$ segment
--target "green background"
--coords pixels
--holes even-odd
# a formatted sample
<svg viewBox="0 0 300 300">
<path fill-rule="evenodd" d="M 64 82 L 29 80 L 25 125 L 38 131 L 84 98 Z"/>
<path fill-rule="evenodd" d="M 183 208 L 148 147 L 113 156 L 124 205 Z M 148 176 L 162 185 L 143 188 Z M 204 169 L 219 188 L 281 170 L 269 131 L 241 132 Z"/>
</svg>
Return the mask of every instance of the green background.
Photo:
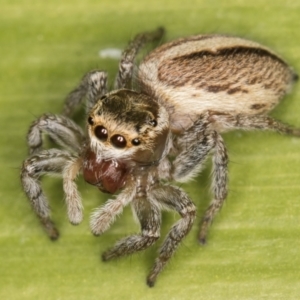
<svg viewBox="0 0 300 300">
<path fill-rule="evenodd" d="M 99 50 L 110 47 L 123 48 L 136 33 L 163 25 L 167 28 L 166 40 L 197 33 L 227 33 L 253 39 L 270 47 L 283 56 L 300 73 L 300 0 L 271 0 L 182 1 L 86 0 L 22 1 L 0 0 L 0 177 L 0 299 L 266 299 L 298 299 L 300 294 L 300 216 L 299 186 L 300 174 L 300 140 L 267 132 L 234 132 L 224 135 L 230 154 L 230 194 L 222 211 L 214 223 L 210 232 L 208 244 L 203 248 L 196 242 L 197 223 L 182 245 L 153 288 L 149 290 L 144 280 L 154 260 L 159 244 L 142 253 L 107 263 L 100 262 L 100 254 L 117 240 L 139 229 L 133 220 L 129 207 L 104 236 L 96 238 L 90 233 L 88 223 L 89 215 L 94 208 L 104 203 L 107 198 L 79 178 L 79 185 L 85 208 L 85 219 L 80 226 L 71 226 L 67 219 L 60 178 L 45 178 L 43 185 L 51 203 L 54 219 L 61 232 L 61 239 L 52 243 L 43 232 L 21 189 L 19 179 L 20 166 L 27 153 L 25 138 L 28 127 L 35 118 L 45 112 L 60 113 L 65 96 L 88 70 L 99 68 L 109 71 L 112 80 L 117 69 L 117 61 L 113 59 L 101 59 L 98 54 Z M 196 180 L 183 186 L 198 206 L 197 224 L 209 202 L 210 162 Z M 299 83 L 271 115 L 277 118 L 300 127 L 300 88 Z M 164 213 L 163 237 L 178 217 L 172 213 Z"/>
</svg>

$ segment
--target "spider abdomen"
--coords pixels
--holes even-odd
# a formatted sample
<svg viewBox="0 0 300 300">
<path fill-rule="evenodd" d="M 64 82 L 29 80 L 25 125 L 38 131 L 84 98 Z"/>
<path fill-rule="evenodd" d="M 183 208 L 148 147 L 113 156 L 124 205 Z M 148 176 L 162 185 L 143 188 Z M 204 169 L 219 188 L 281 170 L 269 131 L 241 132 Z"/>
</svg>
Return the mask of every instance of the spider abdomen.
<svg viewBox="0 0 300 300">
<path fill-rule="evenodd" d="M 191 125 L 192 120 L 208 110 L 229 113 L 234 115 L 239 114 L 255 115 L 268 113 L 290 89 L 293 82 L 297 77 L 290 67 L 278 56 L 267 48 L 257 43 L 236 37 L 217 35 L 201 35 L 181 39 L 165 44 L 151 52 L 144 60 L 139 67 L 139 80 L 144 89 L 155 95 L 168 110 L 171 117 L 171 126 L 173 130 L 186 129 Z"/>
</svg>

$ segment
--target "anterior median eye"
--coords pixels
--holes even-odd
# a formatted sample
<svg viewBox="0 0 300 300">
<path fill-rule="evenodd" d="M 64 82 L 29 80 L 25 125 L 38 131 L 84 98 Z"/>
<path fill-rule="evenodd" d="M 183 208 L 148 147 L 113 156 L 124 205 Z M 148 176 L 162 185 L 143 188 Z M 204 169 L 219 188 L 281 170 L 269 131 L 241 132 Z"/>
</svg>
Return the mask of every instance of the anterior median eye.
<svg viewBox="0 0 300 300">
<path fill-rule="evenodd" d="M 95 134 L 98 139 L 102 141 L 106 141 L 108 136 L 108 134 L 107 129 L 103 126 L 97 126 L 94 131 Z"/>
<path fill-rule="evenodd" d="M 115 146 L 117 148 L 124 148 L 126 146 L 127 142 L 125 138 L 121 135 L 113 135 L 110 140 L 114 147 Z"/>
</svg>

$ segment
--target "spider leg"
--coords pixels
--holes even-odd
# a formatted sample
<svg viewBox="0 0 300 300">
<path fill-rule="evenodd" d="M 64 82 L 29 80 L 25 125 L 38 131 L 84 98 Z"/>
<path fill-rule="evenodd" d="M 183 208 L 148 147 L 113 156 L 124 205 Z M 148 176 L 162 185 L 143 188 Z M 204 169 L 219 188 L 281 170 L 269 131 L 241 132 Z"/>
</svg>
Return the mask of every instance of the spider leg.
<svg viewBox="0 0 300 300">
<path fill-rule="evenodd" d="M 228 190 L 227 186 L 228 180 L 228 157 L 226 148 L 222 138 L 219 134 L 215 134 L 215 145 L 213 157 L 213 176 L 212 189 L 214 198 L 205 213 L 203 218 L 198 237 L 198 239 L 201 244 L 205 244 L 208 230 L 212 222 L 216 215 L 220 210 L 227 196 Z"/>
<path fill-rule="evenodd" d="M 92 233 L 97 236 L 108 230 L 111 225 L 115 220 L 117 216 L 123 212 L 123 208 L 130 203 L 133 199 L 136 193 L 135 188 L 129 184 L 127 188 L 122 191 L 115 199 L 111 199 L 107 201 L 104 205 L 95 210 L 91 216 L 90 225 Z"/>
<path fill-rule="evenodd" d="M 95 70 L 87 73 L 82 79 L 79 85 L 74 90 L 70 92 L 66 99 L 62 114 L 66 116 L 71 116 L 74 112 L 77 107 L 82 103 L 84 98 L 87 97 L 86 108 L 87 114 L 92 108 L 100 97 L 107 93 L 107 72 Z"/>
<path fill-rule="evenodd" d="M 163 187 L 152 190 L 151 196 L 155 200 L 162 206 L 176 211 L 181 215 L 181 219 L 174 224 L 165 239 L 163 245 L 162 245 L 157 258 L 155 261 L 154 265 L 147 278 L 147 282 L 148 286 L 153 287 L 155 283 L 156 279 L 158 275 L 163 269 L 176 250 L 179 245 L 185 236 L 188 234 L 192 227 L 196 214 L 196 207 L 184 191 L 177 187 L 165 185 Z"/>
<path fill-rule="evenodd" d="M 178 181 L 184 181 L 196 175 L 200 170 L 209 153 L 213 151 L 213 183 L 212 181 L 213 200 L 204 215 L 198 237 L 200 243 L 205 244 L 208 230 L 214 218 L 222 206 L 226 198 L 227 194 L 228 170 L 227 171 L 228 160 L 227 151 L 222 138 L 219 134 L 210 127 L 210 120 L 208 119 L 208 115 L 203 115 L 201 119 L 197 120 L 191 128 L 186 131 L 178 141 L 177 145 L 180 149 L 180 153 L 173 162 L 173 178 Z"/>
<path fill-rule="evenodd" d="M 54 140 L 58 144 L 75 152 L 79 152 L 81 148 L 82 144 L 84 140 L 84 135 L 82 129 L 75 123 L 70 119 L 64 116 L 60 115 L 48 114 L 44 114 L 39 118 L 31 124 L 27 137 L 27 141 L 29 149 L 29 153 L 32 154 L 38 153 L 42 148 L 43 142 L 42 133 L 47 133 L 53 141 Z"/>
<path fill-rule="evenodd" d="M 202 166 L 208 155 L 215 145 L 215 132 L 208 129 L 208 125 L 206 121 L 202 119 L 198 119 L 194 124 L 194 125 L 184 132 L 182 136 L 178 138 L 176 144 L 176 148 L 178 148 L 179 153 L 173 163 L 172 177 L 177 181 L 187 181 L 192 177 L 198 174 Z"/>
<path fill-rule="evenodd" d="M 160 230 L 161 218 L 160 209 L 155 205 L 149 201 L 145 198 L 138 197 L 134 199 L 132 203 L 132 208 L 136 214 L 141 226 L 141 234 L 133 235 L 125 238 L 117 242 L 114 247 L 103 253 L 102 257 L 104 261 L 105 261 L 122 256 L 131 254 L 145 249 L 151 246 L 156 242 L 160 235 Z"/>
<path fill-rule="evenodd" d="M 200 243 L 205 244 L 208 230 L 215 216 L 221 208 L 226 197 L 227 193 L 228 169 L 227 171 L 228 159 L 227 152 L 223 140 L 218 133 L 215 140 L 215 151 L 213 161 L 214 166 L 212 190 L 214 195 L 214 199 L 206 211 L 202 221 L 201 227 L 198 238 Z M 270 130 L 280 133 L 300 137 L 300 129 L 290 127 L 268 116 L 262 115 L 256 115 L 252 116 L 246 115 L 233 115 L 210 112 L 209 121 L 216 124 L 214 126 L 221 128 L 224 131 L 228 130 L 239 129 L 249 130 L 253 129 Z"/>
<path fill-rule="evenodd" d="M 29 200 L 36 214 L 39 218 L 49 237 L 54 240 L 58 238 L 59 234 L 55 226 L 50 217 L 50 210 L 48 201 L 42 189 L 39 179 L 43 174 L 53 174 L 60 175 L 64 172 L 65 168 L 75 163 L 78 163 L 78 157 L 72 156 L 67 152 L 55 149 L 54 149 L 40 151 L 39 153 L 33 155 L 24 161 L 21 172 L 21 178 L 23 189 Z M 80 212 L 76 214 L 78 222 L 80 213 L 82 209 L 80 198 L 76 189 L 73 189 L 66 191 L 66 199 L 77 197 L 77 201 L 76 202 L 79 207 Z M 67 170 L 65 176 L 70 174 Z M 66 204 L 70 207 L 69 203 Z"/>
<path fill-rule="evenodd" d="M 115 83 L 115 89 L 127 88 L 131 88 L 133 72 L 134 65 L 134 61 L 140 49 L 147 43 L 160 40 L 164 34 L 164 29 L 160 27 L 154 31 L 141 33 L 136 35 L 132 41 L 128 44 L 127 48 L 123 51 L 121 59 L 119 65 L 119 71 Z"/>
<path fill-rule="evenodd" d="M 234 115 L 218 113 L 211 112 L 209 117 L 210 121 L 215 123 L 223 129 L 224 131 L 236 129 L 251 130 L 255 129 L 264 130 L 269 130 L 277 132 L 283 134 L 295 136 L 300 137 L 300 129 L 291 127 L 276 120 L 268 116 L 264 115 L 244 115 L 240 114 L 238 115 Z"/>
</svg>

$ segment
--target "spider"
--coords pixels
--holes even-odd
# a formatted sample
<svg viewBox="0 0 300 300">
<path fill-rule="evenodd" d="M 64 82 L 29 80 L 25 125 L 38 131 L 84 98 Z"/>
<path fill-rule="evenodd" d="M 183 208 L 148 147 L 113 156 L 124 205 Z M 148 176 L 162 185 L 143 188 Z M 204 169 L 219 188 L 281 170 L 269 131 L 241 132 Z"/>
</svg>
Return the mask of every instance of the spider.
<svg viewBox="0 0 300 300">
<path fill-rule="evenodd" d="M 198 174 L 206 158 L 212 153 L 213 173 L 212 186 L 213 200 L 204 215 L 198 236 L 200 243 L 205 244 L 209 227 L 227 197 L 228 157 L 221 132 L 237 129 L 249 130 L 254 129 L 269 130 L 300 137 L 300 130 L 292 128 L 266 115 L 290 89 L 297 76 L 283 60 L 269 49 L 254 42 L 235 37 L 222 35 L 198 35 L 179 39 L 162 45 L 151 52 L 136 67 L 135 62 L 137 54 L 146 43 L 161 41 L 164 32 L 162 28 L 136 35 L 123 52 L 113 90 L 108 92 L 106 72 L 95 70 L 86 74 L 77 88 L 68 95 L 61 115 L 45 114 L 32 123 L 27 138 L 30 156 L 24 161 L 21 173 L 21 181 L 26 195 L 50 238 L 54 240 L 58 238 L 59 233 L 51 219 L 49 206 L 40 184 L 40 176 L 52 173 L 62 175 L 68 218 L 72 224 L 79 224 L 83 217 L 81 200 L 75 181 L 78 174 L 82 173 L 85 180 L 103 192 L 117 195 L 92 213 L 90 224 L 92 233 L 98 236 L 105 232 L 122 212 L 124 207 L 130 204 L 133 212 L 140 224 L 142 233 L 123 238 L 101 256 L 105 261 L 140 251 L 152 246 L 160 238 L 161 210 L 167 209 L 176 211 L 181 217 L 172 227 L 164 240 L 154 264 L 147 278 L 147 283 L 151 288 L 155 283 L 156 279 L 194 223 L 196 214 L 196 207 L 184 190 L 171 183 L 186 181 Z M 69 117 L 86 98 L 86 131 L 82 129 Z M 49 135 L 62 149 L 43 149 L 42 133 Z"/>
</svg>

